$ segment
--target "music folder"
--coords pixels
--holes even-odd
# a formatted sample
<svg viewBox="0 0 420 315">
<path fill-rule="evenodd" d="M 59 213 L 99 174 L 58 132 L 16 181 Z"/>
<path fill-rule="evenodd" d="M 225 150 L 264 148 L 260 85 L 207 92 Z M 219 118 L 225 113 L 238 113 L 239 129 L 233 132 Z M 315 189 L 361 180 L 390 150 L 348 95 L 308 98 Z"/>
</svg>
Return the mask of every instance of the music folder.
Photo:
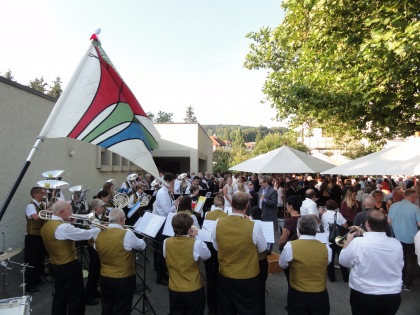
<svg viewBox="0 0 420 315">
<path fill-rule="evenodd" d="M 275 243 L 274 238 L 274 224 L 272 221 L 268 221 L 252 220 L 253 221 L 257 224 L 260 224 L 262 228 L 263 232 L 265 238 L 267 243 Z"/>
<path fill-rule="evenodd" d="M 173 237 L 175 234 L 172 225 L 172 220 L 174 216 L 177 213 L 170 212 L 172 213 L 169 213 L 166 219 L 165 224 L 163 229 L 162 234 L 166 236 Z"/>
<path fill-rule="evenodd" d="M 150 212 L 145 212 L 143 216 L 139 218 L 139 220 L 135 223 L 134 228 L 135 232 L 137 232 L 153 238 L 155 238 L 158 232 L 162 226 L 165 221 L 165 218 L 161 216 L 154 214 Z"/>
</svg>

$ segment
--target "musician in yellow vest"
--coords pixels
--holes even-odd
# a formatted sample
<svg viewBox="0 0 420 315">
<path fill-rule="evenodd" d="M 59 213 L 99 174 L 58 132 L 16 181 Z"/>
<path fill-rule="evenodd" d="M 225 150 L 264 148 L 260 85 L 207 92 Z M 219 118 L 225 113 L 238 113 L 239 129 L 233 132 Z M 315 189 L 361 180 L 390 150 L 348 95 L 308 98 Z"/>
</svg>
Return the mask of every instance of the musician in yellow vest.
<svg viewBox="0 0 420 315">
<path fill-rule="evenodd" d="M 38 187 L 33 187 L 31 190 L 32 201 L 26 206 L 26 219 L 27 225 L 25 239 L 25 247 L 24 262 L 33 267 L 34 268 L 26 268 L 25 276 L 26 282 L 26 292 L 28 295 L 39 294 L 40 292 L 36 286 L 37 284 L 41 284 L 47 280 L 42 278 L 45 272 L 44 259 L 45 261 L 45 248 L 41 236 L 40 231 L 45 221 L 39 217 L 39 212 L 46 209 L 45 204 L 43 201 L 46 194 L 45 189 Z"/>
<path fill-rule="evenodd" d="M 218 302 L 219 314 L 223 315 L 225 314 L 258 315 L 260 312 L 260 294 L 256 294 L 255 289 L 259 287 L 259 263 L 258 254 L 266 250 L 267 244 L 261 226 L 248 219 L 245 214 L 248 206 L 249 196 L 247 192 L 236 192 L 232 198 L 232 214 L 226 217 L 218 219 L 212 232 L 213 247 L 218 251 L 219 271 L 218 284 Z"/>
<path fill-rule="evenodd" d="M 51 208 L 52 214 L 52 218 L 45 223 L 41 229 L 41 235 L 50 259 L 50 271 L 54 281 L 54 286 L 55 292 L 53 298 L 52 311 L 52 315 L 62 315 L 66 314 L 73 315 L 83 315 L 85 311 L 84 294 L 84 285 L 81 265 L 76 255 L 76 250 L 74 241 L 88 240 L 95 237 L 99 232 L 99 228 L 93 228 L 89 230 L 77 228 L 70 224 L 72 209 L 71 205 L 65 201 L 57 201 Z"/>
<path fill-rule="evenodd" d="M 330 310 L 329 299 L 326 283 L 326 277 L 327 267 L 331 259 L 331 250 L 329 246 L 315 239 L 318 227 L 318 224 L 314 217 L 307 215 L 300 218 L 297 225 L 299 239 L 286 243 L 280 257 L 279 264 L 284 269 L 289 268 L 289 279 L 290 285 L 288 295 L 288 308 L 289 314 L 329 314 Z"/>
<path fill-rule="evenodd" d="M 217 314 L 218 305 L 217 300 L 217 279 L 219 271 L 219 265 L 218 261 L 217 252 L 214 248 L 212 242 L 206 242 L 206 244 L 209 249 L 211 253 L 211 258 L 204 262 L 205 266 L 207 283 L 207 303 L 209 311 L 209 314 Z M 229 216 L 224 210 L 224 204 L 225 202 L 224 197 L 220 195 L 215 195 L 213 202 L 214 207 L 212 210 L 205 213 L 205 220 L 215 221 L 220 218 Z"/>
<path fill-rule="evenodd" d="M 199 259 L 205 260 L 210 258 L 211 254 L 205 243 L 200 240 L 193 239 L 198 233 L 197 228 L 193 227 L 193 220 L 190 214 L 181 212 L 175 215 L 172 220 L 172 225 L 174 230 L 175 236 L 164 240 L 163 251 L 169 273 L 169 292 L 170 314 L 184 314 L 199 315 L 204 313 L 205 305 L 205 294 L 202 277 L 199 268 Z"/>
<path fill-rule="evenodd" d="M 109 224 L 107 229 L 100 232 L 95 241 L 95 246 L 98 253 L 101 265 L 101 275 L 100 279 L 101 287 L 101 294 L 102 314 L 112 314 L 127 315 L 131 313 L 132 301 L 136 286 L 135 253 L 134 250 L 144 250 L 146 246 L 145 242 L 137 237 L 131 230 L 124 229 L 125 221 L 125 215 L 124 211 L 118 208 L 113 208 L 109 215 Z"/>
</svg>

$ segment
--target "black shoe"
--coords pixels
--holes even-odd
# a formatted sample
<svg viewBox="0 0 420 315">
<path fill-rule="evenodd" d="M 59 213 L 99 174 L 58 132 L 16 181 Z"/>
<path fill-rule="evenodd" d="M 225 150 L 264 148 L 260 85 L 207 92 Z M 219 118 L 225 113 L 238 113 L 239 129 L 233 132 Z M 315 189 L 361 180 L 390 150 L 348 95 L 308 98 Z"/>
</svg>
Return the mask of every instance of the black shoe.
<svg viewBox="0 0 420 315">
<path fill-rule="evenodd" d="M 28 289 L 28 286 L 25 290 L 25 294 L 28 295 L 36 295 L 41 293 L 41 291 L 34 287 L 29 287 Z"/>
<path fill-rule="evenodd" d="M 91 306 L 95 305 L 98 305 L 99 303 L 98 301 L 94 299 L 89 299 L 91 300 L 86 300 L 85 303 L 87 305 L 93 305 Z"/>
<path fill-rule="evenodd" d="M 162 280 L 157 280 L 157 284 L 163 285 L 167 286 L 168 284 L 168 280 L 164 279 L 160 279 Z"/>
</svg>

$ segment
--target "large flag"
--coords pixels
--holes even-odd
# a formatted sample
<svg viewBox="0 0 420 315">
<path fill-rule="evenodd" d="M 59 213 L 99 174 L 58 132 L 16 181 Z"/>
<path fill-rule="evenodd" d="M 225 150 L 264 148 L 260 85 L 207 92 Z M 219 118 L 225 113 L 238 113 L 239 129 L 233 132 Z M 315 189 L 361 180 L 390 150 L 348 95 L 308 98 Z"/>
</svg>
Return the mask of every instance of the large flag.
<svg viewBox="0 0 420 315">
<path fill-rule="evenodd" d="M 93 34 L 90 46 L 75 72 L 67 87 L 58 100 L 42 130 L 40 136 L 50 138 L 67 137 L 83 141 L 103 147 L 131 161 L 158 179 L 159 173 L 150 152 L 156 147 L 160 137 L 151 120 L 148 119 L 146 114 L 131 91 L 121 78 L 103 49 L 97 35 Z"/>
</svg>

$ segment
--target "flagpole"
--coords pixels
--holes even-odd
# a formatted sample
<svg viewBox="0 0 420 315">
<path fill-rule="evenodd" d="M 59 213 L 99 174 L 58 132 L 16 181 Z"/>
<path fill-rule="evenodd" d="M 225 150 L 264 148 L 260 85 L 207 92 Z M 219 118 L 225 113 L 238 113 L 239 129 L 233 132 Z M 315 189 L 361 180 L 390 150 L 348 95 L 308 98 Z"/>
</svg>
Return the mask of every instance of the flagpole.
<svg viewBox="0 0 420 315">
<path fill-rule="evenodd" d="M 11 201 L 21 182 L 23 178 L 31 163 L 31 160 L 33 156 L 38 149 L 39 144 L 45 139 L 45 137 L 39 136 L 36 141 L 23 167 L 14 184 L 2 206 L 0 212 L 0 221 L 2 220 L 3 216 L 7 209 Z"/>
</svg>

